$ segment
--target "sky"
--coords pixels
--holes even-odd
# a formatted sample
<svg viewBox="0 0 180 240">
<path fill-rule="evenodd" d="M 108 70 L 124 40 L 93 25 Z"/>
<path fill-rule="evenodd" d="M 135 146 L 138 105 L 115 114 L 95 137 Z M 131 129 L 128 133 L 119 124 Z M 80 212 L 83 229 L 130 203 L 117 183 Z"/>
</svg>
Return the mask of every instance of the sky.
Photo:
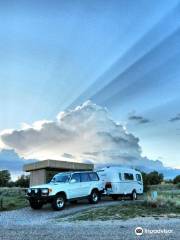
<svg viewBox="0 0 180 240">
<path fill-rule="evenodd" d="M 59 112 L 75 108 L 90 99 L 96 105 L 107 109 L 112 119 L 125 127 L 128 131 L 138 138 L 142 153 L 142 157 L 162 161 L 165 166 L 180 168 L 180 88 L 180 0 L 166 0 L 152 1 L 140 0 L 135 1 L 129 0 L 112 1 L 98 0 L 84 0 L 34 1 L 9 0 L 0 2 L 0 40 L 0 127 L 1 135 L 14 130 L 32 128 L 34 122 L 40 121 L 40 128 L 45 121 L 55 121 Z M 9 148 L 17 152 L 21 158 L 33 158 L 32 154 L 23 153 L 10 142 L 0 140 L 0 149 Z"/>
</svg>

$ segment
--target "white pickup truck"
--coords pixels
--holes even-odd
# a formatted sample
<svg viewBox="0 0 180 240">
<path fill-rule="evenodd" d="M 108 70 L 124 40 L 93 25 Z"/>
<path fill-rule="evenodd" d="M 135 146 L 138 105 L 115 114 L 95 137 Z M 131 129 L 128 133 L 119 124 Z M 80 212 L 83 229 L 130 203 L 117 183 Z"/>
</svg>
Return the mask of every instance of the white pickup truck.
<svg viewBox="0 0 180 240">
<path fill-rule="evenodd" d="M 71 201 L 75 202 L 79 199 L 86 198 L 93 204 L 98 203 L 101 197 L 101 193 L 103 192 L 103 185 L 98 176 L 96 172 L 90 171 L 88 172 L 67 172 L 56 174 L 52 179 L 50 183 L 42 185 L 30 187 L 27 191 L 27 198 L 29 201 L 31 208 L 35 209 L 39 209 L 44 205 L 42 204 L 51 203 L 53 210 L 61 210 L 64 208 L 67 201 Z"/>
</svg>

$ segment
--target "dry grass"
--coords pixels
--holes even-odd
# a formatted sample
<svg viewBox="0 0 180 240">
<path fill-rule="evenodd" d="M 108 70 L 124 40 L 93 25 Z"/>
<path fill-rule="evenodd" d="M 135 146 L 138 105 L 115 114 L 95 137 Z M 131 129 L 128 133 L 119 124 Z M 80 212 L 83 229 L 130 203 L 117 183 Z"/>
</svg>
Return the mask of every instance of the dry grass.
<svg viewBox="0 0 180 240">
<path fill-rule="evenodd" d="M 151 191 L 144 195 L 142 202 L 127 202 L 125 201 L 116 206 L 111 206 L 98 208 L 91 210 L 84 211 L 80 213 L 66 219 L 69 221 L 84 220 L 82 221 L 88 220 L 92 221 L 97 220 L 105 221 L 108 220 L 117 220 L 133 218 L 138 217 L 154 217 L 156 220 L 160 217 L 180 217 L 180 191 L 172 185 L 167 185 L 169 186 L 163 185 L 165 186 L 153 186 L 151 190 L 157 190 L 158 196 L 156 200 L 152 200 L 151 195 Z"/>
<path fill-rule="evenodd" d="M 15 209 L 22 208 L 28 206 L 28 203 L 26 199 L 25 198 L 25 193 L 23 189 L 19 188 L 0 188 L 0 211 L 14 210 Z"/>
</svg>

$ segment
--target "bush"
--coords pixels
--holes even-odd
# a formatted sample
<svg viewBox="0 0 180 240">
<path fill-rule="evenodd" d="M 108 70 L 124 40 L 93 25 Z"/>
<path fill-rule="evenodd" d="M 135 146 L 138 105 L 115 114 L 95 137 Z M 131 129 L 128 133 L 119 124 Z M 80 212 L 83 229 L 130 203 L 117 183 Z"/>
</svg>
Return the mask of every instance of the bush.
<svg viewBox="0 0 180 240">
<path fill-rule="evenodd" d="M 15 184 L 16 187 L 26 188 L 30 187 L 29 186 L 30 179 L 29 176 L 21 175 L 21 177 L 16 180 L 14 184 Z"/>
<path fill-rule="evenodd" d="M 144 187 L 147 187 L 149 185 L 155 185 L 160 184 L 163 180 L 164 177 L 162 173 L 158 173 L 157 171 L 152 171 L 154 172 L 146 173 L 142 172 L 143 181 L 144 185 Z"/>
<path fill-rule="evenodd" d="M 170 196 L 161 196 L 163 195 L 159 196 L 158 197 L 156 200 L 152 200 L 150 197 L 147 197 L 146 202 L 145 200 L 142 204 L 147 207 L 158 208 L 169 209 L 176 208 L 178 211 L 179 213 L 180 206 L 180 202 L 176 199 L 178 198 L 174 198 Z"/>
<path fill-rule="evenodd" d="M 29 187 L 30 178 L 29 175 L 21 175 L 16 181 L 12 181 L 11 178 L 10 172 L 7 170 L 4 170 L 0 171 L 0 187 L 18 187 L 25 188 Z"/>
<path fill-rule="evenodd" d="M 4 170 L 0 171 L 0 187 L 4 187 L 8 186 L 8 182 L 9 182 L 11 178 L 10 174 L 8 170 Z"/>
<path fill-rule="evenodd" d="M 154 172 L 146 173 L 142 172 L 142 175 L 144 187 L 144 191 L 147 192 L 149 189 L 149 185 L 155 185 L 160 184 L 163 180 L 164 176 L 163 178 L 163 174 L 156 172 L 158 171 L 152 171 Z"/>
<path fill-rule="evenodd" d="M 173 180 L 171 179 L 168 179 L 164 180 L 164 183 L 168 184 L 172 184 L 173 182 Z"/>
<path fill-rule="evenodd" d="M 152 171 L 154 172 L 150 172 L 147 177 L 148 177 L 148 184 L 151 185 L 155 185 L 160 184 L 163 180 L 164 177 L 163 174 L 156 172 L 158 171 Z"/>
<path fill-rule="evenodd" d="M 180 175 L 178 175 L 173 179 L 173 183 L 176 184 L 180 183 Z"/>
<path fill-rule="evenodd" d="M 15 187 L 15 182 L 11 181 L 9 181 L 7 185 L 7 187 L 11 187 L 9 188 Z"/>
<path fill-rule="evenodd" d="M 11 210 L 20 208 L 28 206 L 28 202 L 25 197 L 25 191 L 21 188 L 14 187 L 10 188 L 2 187 L 4 188 L 0 188 L 0 212 L 3 211 Z"/>
<path fill-rule="evenodd" d="M 149 175 L 143 172 L 141 173 L 142 175 L 143 180 L 144 192 L 150 191 L 149 190 L 149 185 L 148 187 L 149 183 L 147 175 Z"/>
</svg>

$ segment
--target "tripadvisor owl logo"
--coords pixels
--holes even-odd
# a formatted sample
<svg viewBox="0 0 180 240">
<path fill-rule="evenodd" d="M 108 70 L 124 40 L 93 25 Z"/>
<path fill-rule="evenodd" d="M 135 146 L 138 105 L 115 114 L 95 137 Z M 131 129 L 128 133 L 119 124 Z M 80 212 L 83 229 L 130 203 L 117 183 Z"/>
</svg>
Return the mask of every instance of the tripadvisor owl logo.
<svg viewBox="0 0 180 240">
<path fill-rule="evenodd" d="M 135 230 L 135 234 L 139 236 L 143 234 L 143 228 L 139 227 L 136 227 Z"/>
</svg>

